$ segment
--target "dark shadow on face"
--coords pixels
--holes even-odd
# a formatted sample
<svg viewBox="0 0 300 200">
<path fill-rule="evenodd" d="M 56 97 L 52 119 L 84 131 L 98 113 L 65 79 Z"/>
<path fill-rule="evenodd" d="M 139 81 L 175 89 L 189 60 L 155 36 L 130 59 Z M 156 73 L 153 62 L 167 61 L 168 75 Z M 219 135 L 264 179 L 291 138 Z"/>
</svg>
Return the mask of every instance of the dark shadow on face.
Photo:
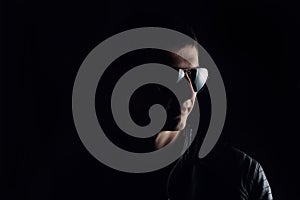
<svg viewBox="0 0 300 200">
<path fill-rule="evenodd" d="M 134 137 L 122 131 L 115 122 L 111 112 L 111 95 L 115 85 L 122 76 L 134 67 L 147 63 L 159 63 L 168 66 L 175 66 L 179 63 L 174 58 L 174 54 L 162 50 L 152 49 L 142 49 L 144 50 L 133 51 L 121 56 L 110 65 L 103 74 L 98 84 L 95 104 L 98 120 L 107 137 L 117 146 L 128 151 L 140 153 L 141 152 L 149 152 L 153 151 L 155 136 L 147 138 L 140 138 Z M 142 86 L 132 93 L 129 103 L 129 112 L 133 122 L 140 126 L 145 126 L 151 123 L 149 116 L 149 109 L 155 104 L 159 104 L 163 106 L 167 113 L 167 119 L 165 124 L 162 129 L 163 130 L 173 131 L 181 119 L 174 119 L 181 114 L 180 104 L 171 90 L 163 86 L 160 86 L 156 84 L 148 84 Z M 187 81 L 180 83 L 187 84 Z M 175 81 L 174 84 L 178 84 Z"/>
<path fill-rule="evenodd" d="M 141 87 L 135 91 L 131 97 L 129 106 L 129 110 L 132 118 L 135 123 L 141 126 L 145 126 L 149 124 L 151 119 L 149 117 L 149 109 L 155 104 L 159 104 L 164 107 L 167 113 L 167 119 L 162 131 L 166 130 L 171 131 L 175 130 L 177 125 L 180 120 L 181 119 L 177 117 L 181 115 L 181 108 L 179 103 L 175 95 L 167 88 L 163 86 L 156 84 L 148 84 Z"/>
</svg>

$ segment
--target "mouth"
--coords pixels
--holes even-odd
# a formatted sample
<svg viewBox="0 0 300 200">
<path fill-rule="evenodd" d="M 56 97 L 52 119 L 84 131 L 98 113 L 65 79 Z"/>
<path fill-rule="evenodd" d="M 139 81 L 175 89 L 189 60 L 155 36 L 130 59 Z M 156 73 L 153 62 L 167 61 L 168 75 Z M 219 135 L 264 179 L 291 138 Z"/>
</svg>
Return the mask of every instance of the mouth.
<svg viewBox="0 0 300 200">
<path fill-rule="evenodd" d="M 181 119 L 181 115 L 176 115 L 178 116 L 174 116 L 173 119 L 176 120 L 180 120 Z"/>
<path fill-rule="evenodd" d="M 189 109 L 184 107 L 182 108 L 181 109 L 181 114 L 183 114 L 183 115 L 188 113 Z"/>
<path fill-rule="evenodd" d="M 179 122 L 182 118 L 184 116 L 188 113 L 188 109 L 186 108 L 182 108 L 176 112 L 176 115 L 174 112 L 174 114 L 170 116 L 170 118 L 172 121 Z"/>
</svg>

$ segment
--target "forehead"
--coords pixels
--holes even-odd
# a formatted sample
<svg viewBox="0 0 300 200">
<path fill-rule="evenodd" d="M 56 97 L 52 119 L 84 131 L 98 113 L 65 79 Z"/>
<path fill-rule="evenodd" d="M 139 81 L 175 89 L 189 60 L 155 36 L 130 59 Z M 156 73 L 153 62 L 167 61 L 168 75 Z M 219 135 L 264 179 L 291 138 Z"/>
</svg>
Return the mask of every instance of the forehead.
<svg viewBox="0 0 300 200">
<path fill-rule="evenodd" d="M 176 56 L 175 60 L 176 66 L 176 67 L 181 68 L 191 68 L 199 66 L 198 59 L 198 51 L 196 47 L 197 46 L 191 45 L 187 45 L 183 47 L 176 51 L 175 52 L 180 56 Z M 184 58 L 186 59 L 183 59 Z"/>
</svg>

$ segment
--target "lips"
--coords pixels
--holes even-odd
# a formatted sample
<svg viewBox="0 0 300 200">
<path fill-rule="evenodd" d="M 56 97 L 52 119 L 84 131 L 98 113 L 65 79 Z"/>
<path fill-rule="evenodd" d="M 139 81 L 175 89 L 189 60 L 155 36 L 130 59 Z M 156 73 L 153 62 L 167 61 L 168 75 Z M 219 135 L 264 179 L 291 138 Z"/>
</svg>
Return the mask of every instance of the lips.
<svg viewBox="0 0 300 200">
<path fill-rule="evenodd" d="M 189 110 L 188 108 L 184 107 L 182 107 L 179 112 L 179 110 L 176 110 L 176 114 L 175 112 L 169 114 L 172 114 L 170 115 L 170 119 L 176 120 L 180 120 L 182 117 L 183 116 L 188 114 Z"/>
<path fill-rule="evenodd" d="M 180 121 L 181 119 L 181 115 L 178 115 L 178 116 L 171 118 L 175 121 Z"/>
<path fill-rule="evenodd" d="M 184 108 L 186 107 L 182 108 L 181 109 L 181 114 L 187 114 L 188 112 L 188 108 Z"/>
</svg>

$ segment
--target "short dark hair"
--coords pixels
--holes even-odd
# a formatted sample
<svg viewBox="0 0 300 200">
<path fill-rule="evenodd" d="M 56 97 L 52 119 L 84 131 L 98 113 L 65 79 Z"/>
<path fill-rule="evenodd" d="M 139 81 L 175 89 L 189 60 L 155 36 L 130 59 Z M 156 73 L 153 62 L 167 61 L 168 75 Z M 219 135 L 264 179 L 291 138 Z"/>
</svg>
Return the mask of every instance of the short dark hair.
<svg viewBox="0 0 300 200">
<path fill-rule="evenodd" d="M 123 19 L 116 24 L 113 25 L 114 32 L 117 33 L 130 29 L 144 27 L 161 27 L 171 29 L 182 33 L 190 37 L 196 41 L 197 41 L 197 37 L 192 25 L 190 24 L 182 18 L 176 15 L 168 15 L 165 13 L 153 11 L 146 11 L 148 12 L 142 11 L 144 12 L 136 12 L 124 17 Z M 189 45 L 185 43 L 181 46 L 187 45 Z M 179 45 L 181 45 L 180 42 Z M 196 44 L 191 44 L 194 45 Z"/>
</svg>

